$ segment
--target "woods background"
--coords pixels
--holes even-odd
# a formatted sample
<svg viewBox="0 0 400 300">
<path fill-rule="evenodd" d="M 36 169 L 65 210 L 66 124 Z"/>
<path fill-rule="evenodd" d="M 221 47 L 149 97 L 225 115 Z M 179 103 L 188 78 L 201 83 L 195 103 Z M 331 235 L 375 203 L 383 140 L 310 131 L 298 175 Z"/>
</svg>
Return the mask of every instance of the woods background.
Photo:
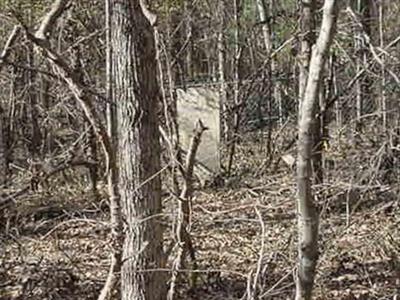
<svg viewBox="0 0 400 300">
<path fill-rule="evenodd" d="M 400 34 L 400 3 L 388 0 L 327 1 L 253 0 L 214 1 L 193 0 L 145 1 L 20 1 L 0 1 L 0 160 L 0 299 L 98 299 L 108 277 L 112 286 L 105 296 L 115 299 L 246 299 L 310 299 L 302 278 L 302 228 L 313 217 L 320 233 L 312 239 L 317 268 L 311 277 L 314 299 L 397 299 L 400 295 L 399 189 L 400 171 Z M 196 153 L 208 123 L 193 119 L 195 130 L 191 146 L 185 149 L 180 146 L 177 110 L 177 89 L 202 88 L 218 94 L 220 109 L 220 143 L 221 173 L 194 167 Z M 324 12 L 328 11 L 330 2 L 337 24 L 323 59 L 315 98 L 307 98 L 309 78 Z M 122 262 L 132 256 L 144 265 L 142 270 L 155 269 L 143 275 Z M 304 183 L 304 203 L 316 210 L 308 217 L 302 215 L 302 187 Z M 304 116 L 307 99 L 312 100 L 310 118 Z M 308 119 L 311 123 L 307 131 L 300 128 Z M 302 155 L 302 149 L 308 149 L 310 155 Z M 122 289 L 113 286 L 121 283 Z"/>
</svg>

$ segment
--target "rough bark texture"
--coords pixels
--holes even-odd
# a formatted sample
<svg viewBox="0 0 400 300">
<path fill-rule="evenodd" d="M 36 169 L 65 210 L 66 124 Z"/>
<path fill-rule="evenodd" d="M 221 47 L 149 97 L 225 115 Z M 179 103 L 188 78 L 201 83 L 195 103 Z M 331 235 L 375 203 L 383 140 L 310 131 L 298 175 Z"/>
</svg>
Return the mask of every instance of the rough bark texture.
<svg viewBox="0 0 400 300">
<path fill-rule="evenodd" d="M 163 272 L 156 270 L 163 267 L 163 249 L 162 245 L 163 231 L 160 221 L 161 205 L 161 185 L 160 178 L 157 173 L 160 169 L 160 149 L 157 113 L 158 109 L 159 95 L 156 73 L 157 67 L 153 28 L 142 12 L 139 1 L 121 0 L 123 1 L 112 0 L 111 39 L 113 51 L 113 76 L 112 97 L 117 106 L 118 134 L 119 182 L 125 227 L 124 245 L 121 274 L 122 294 L 122 299 L 128 300 L 135 299 L 164 299 L 166 292 Z"/>
<path fill-rule="evenodd" d="M 317 104 L 319 87 L 327 54 L 334 35 L 336 21 L 337 17 L 339 1 L 335 0 L 326 0 L 324 6 L 324 11 L 321 29 L 317 42 L 313 49 L 307 83 L 301 108 L 299 123 L 298 159 L 297 168 L 298 200 L 298 211 L 299 245 L 298 250 L 299 260 L 299 264 L 296 283 L 296 299 L 311 299 L 311 294 L 313 286 L 316 266 L 318 259 L 318 235 L 319 215 L 314 203 L 311 187 L 311 180 L 312 174 L 311 161 L 313 146 L 311 132 L 313 124 L 315 120 L 315 108 Z"/>
</svg>

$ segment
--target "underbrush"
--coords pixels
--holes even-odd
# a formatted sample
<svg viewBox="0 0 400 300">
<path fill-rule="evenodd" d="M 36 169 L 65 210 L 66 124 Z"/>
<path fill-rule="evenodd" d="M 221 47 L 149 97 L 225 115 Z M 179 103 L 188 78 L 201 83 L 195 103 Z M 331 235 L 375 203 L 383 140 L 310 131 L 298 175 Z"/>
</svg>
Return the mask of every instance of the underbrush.
<svg viewBox="0 0 400 300">
<path fill-rule="evenodd" d="M 175 294 L 177 299 L 244 299 L 249 290 L 257 291 L 256 299 L 289 299 L 293 297 L 297 254 L 296 199 L 295 170 L 278 159 L 281 155 L 289 153 L 295 157 L 295 147 L 285 148 L 292 138 L 276 136 L 273 152 L 260 144 L 260 137 L 250 135 L 243 138 L 237 146 L 234 168 L 230 178 L 225 178 L 225 186 L 198 189 L 193 200 L 191 232 L 197 256 L 197 279 L 194 286 L 189 285 L 187 276 L 181 276 Z M 313 188 L 320 212 L 320 254 L 314 294 L 316 299 L 393 299 L 400 296 L 400 254 L 399 155 L 390 146 L 363 137 L 356 143 L 334 135 L 324 154 L 326 164 L 324 183 Z M 100 199 L 95 198 L 80 180 L 64 183 L 59 179 L 35 192 L 27 190 L 2 207 L 0 283 L 0 299 L 96 299 L 105 280 L 109 265 L 109 228 L 105 189 L 100 185 Z M 171 225 L 174 218 L 174 200 L 166 195 L 165 202 L 166 245 L 172 242 Z M 21 177 L 13 187 L 16 191 L 25 188 Z M 187 275 L 191 269 L 187 269 L 182 274 Z M 82 175 L 77 173 L 75 179 Z"/>
</svg>

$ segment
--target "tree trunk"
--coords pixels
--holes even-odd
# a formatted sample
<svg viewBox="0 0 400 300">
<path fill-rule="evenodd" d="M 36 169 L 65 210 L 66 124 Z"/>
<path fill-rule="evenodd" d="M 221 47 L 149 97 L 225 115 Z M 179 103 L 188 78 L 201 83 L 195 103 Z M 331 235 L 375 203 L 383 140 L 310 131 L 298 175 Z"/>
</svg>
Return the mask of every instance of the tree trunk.
<svg viewBox="0 0 400 300">
<path fill-rule="evenodd" d="M 192 0 L 185 0 L 184 2 L 185 16 L 186 19 L 185 24 L 185 30 L 187 42 L 186 51 L 185 50 L 186 55 L 185 56 L 186 64 L 185 70 L 186 68 L 186 80 L 192 81 L 194 76 L 193 71 L 193 14 L 192 16 L 193 11 Z"/>
<path fill-rule="evenodd" d="M 36 75 L 34 70 L 35 66 L 34 61 L 33 47 L 28 47 L 27 59 L 29 67 L 33 70 L 28 71 L 26 75 L 26 79 L 28 86 L 28 105 L 27 105 L 30 127 L 30 137 L 29 150 L 31 157 L 35 160 L 39 160 L 40 150 L 42 142 L 42 136 L 38 120 L 39 120 L 38 104 L 37 101 L 38 95 L 35 87 Z"/>
<path fill-rule="evenodd" d="M 228 176 L 230 175 L 234 159 L 236 149 L 236 145 L 238 142 L 238 134 L 240 123 L 241 112 L 240 103 L 240 94 L 241 80 L 242 78 L 241 73 L 242 51 L 243 50 L 242 43 L 241 13 L 242 13 L 242 0 L 233 0 L 234 12 L 234 39 L 235 45 L 234 49 L 233 70 L 233 79 L 234 83 L 233 92 L 233 104 L 230 106 L 234 108 L 232 112 L 233 112 L 232 128 L 227 129 L 231 132 L 231 139 L 227 141 L 229 143 L 227 172 Z"/>
<path fill-rule="evenodd" d="M 280 80 L 277 76 L 277 63 L 276 59 L 272 57 L 273 50 L 273 41 L 272 37 L 273 27 L 273 17 L 275 1 L 273 0 L 268 0 L 266 4 L 264 0 L 256 0 L 257 9 L 260 21 L 262 24 L 263 39 L 265 47 L 266 54 L 269 60 L 266 69 L 266 74 L 269 81 L 267 89 L 267 94 L 266 96 L 268 105 L 267 109 L 268 117 L 272 120 L 274 112 L 273 111 L 276 104 L 278 107 L 278 123 L 280 127 L 282 124 L 282 108 L 281 85 Z M 268 130 L 267 147 L 267 156 L 269 161 L 272 157 L 272 145 L 271 141 L 272 137 L 272 126 L 271 122 Z M 260 123 L 263 122 L 261 113 L 260 115 Z"/>
<path fill-rule="evenodd" d="M 42 142 L 42 136 L 39 123 L 38 100 L 39 96 L 35 86 L 36 78 L 35 63 L 34 50 L 33 45 L 30 44 L 27 48 L 27 61 L 30 68 L 26 75 L 26 81 L 28 85 L 28 106 L 27 104 L 30 127 L 30 131 L 31 139 L 29 147 L 31 158 L 34 160 L 40 160 L 40 150 Z M 29 23 L 33 23 L 33 5 L 31 5 L 28 12 L 29 18 Z"/>
<path fill-rule="evenodd" d="M 313 146 L 311 132 L 313 123 L 317 121 L 315 117 L 315 109 L 318 103 L 319 87 L 323 72 L 326 58 L 334 34 L 338 10 L 338 0 L 326 0 L 324 6 L 324 11 L 321 29 L 316 45 L 313 49 L 310 64 L 309 73 L 300 112 L 298 139 L 297 185 L 298 187 L 298 215 L 299 243 L 298 249 L 299 263 L 296 281 L 296 300 L 307 299 L 311 299 L 311 295 L 313 286 L 316 266 L 318 259 L 318 235 L 319 217 L 318 212 L 314 203 L 311 187 L 311 180 L 312 174 L 311 161 Z"/>
<path fill-rule="evenodd" d="M 304 95 L 306 87 L 310 63 L 312 48 L 315 42 L 315 31 L 316 27 L 315 22 L 316 0 L 306 0 L 301 3 L 300 27 L 302 32 L 300 44 L 299 63 L 299 109 L 304 99 Z M 321 110 L 321 103 L 316 103 L 314 114 L 320 117 L 313 123 L 312 132 L 313 147 L 312 160 L 313 180 L 315 184 L 319 184 L 323 182 L 323 175 L 322 152 L 323 148 L 322 141 L 322 128 L 324 127 L 322 114 L 320 114 Z M 324 95 L 324 91 L 319 91 L 320 95 Z M 323 89 L 322 84 L 318 89 Z M 299 111 L 301 114 L 301 109 Z"/>
<path fill-rule="evenodd" d="M 385 131 L 388 129 L 387 124 L 387 109 L 386 84 L 386 57 L 382 55 L 381 62 L 382 60 L 381 69 L 381 89 L 380 96 L 382 120 L 382 124 L 383 128 Z M 384 49 L 385 44 L 384 33 L 384 21 L 385 9 L 385 5 L 383 1 L 379 1 L 379 37 L 380 43 L 379 43 L 381 48 Z"/>
<path fill-rule="evenodd" d="M 218 6 L 217 10 L 219 19 L 218 23 L 219 23 L 217 35 L 217 42 L 218 64 L 218 79 L 219 93 L 221 109 L 221 126 L 222 130 L 221 134 L 226 142 L 229 140 L 229 128 L 230 130 L 229 122 L 230 118 L 228 115 L 228 99 L 226 77 L 226 53 L 225 36 L 224 36 L 226 24 L 225 0 L 221 0 L 218 2 Z"/>
<path fill-rule="evenodd" d="M 156 74 L 157 67 L 156 60 L 156 52 L 152 25 L 146 17 L 144 8 L 139 1 L 122 0 L 111 0 L 111 7 L 113 11 L 111 19 L 111 40 L 113 52 L 112 59 L 112 98 L 116 102 L 118 125 L 118 134 L 119 182 L 125 228 L 125 233 L 121 275 L 122 293 L 122 299 L 127 300 L 135 299 L 152 300 L 164 299 L 166 294 L 164 276 L 158 269 L 164 267 L 163 256 L 163 231 L 160 220 L 161 206 L 161 182 L 158 173 L 160 169 L 160 150 L 157 113 L 158 111 L 159 93 Z"/>
<path fill-rule="evenodd" d="M 11 84 L 9 112 L 7 117 L 7 110 L 0 105 L 0 185 L 7 184 L 8 179 L 10 171 L 9 167 L 10 159 L 12 151 L 12 125 L 14 116 L 15 90 L 15 84 L 13 80 Z M 11 52 L 11 50 L 20 33 L 20 26 L 15 26 L 5 45 L 3 49 L 0 53 L 0 74 L 5 64 L 4 62 L 7 60 Z"/>
<path fill-rule="evenodd" d="M 369 61 L 369 56 L 368 44 L 366 40 L 366 35 L 370 36 L 371 32 L 371 0 L 358 0 L 356 1 L 352 1 L 351 5 L 355 7 L 355 11 L 358 13 L 360 22 L 356 28 L 354 43 L 356 58 L 356 72 L 359 73 Z M 361 129 L 361 119 L 365 109 L 365 107 L 371 100 L 369 98 L 371 94 L 371 88 L 370 90 L 371 81 L 368 77 L 367 72 L 357 80 L 356 87 L 356 113 L 355 132 L 359 132 Z"/>
<path fill-rule="evenodd" d="M 307 82 L 309 68 L 311 56 L 312 48 L 315 42 L 315 20 L 316 0 L 305 0 L 301 2 L 301 11 L 300 22 L 301 34 L 299 58 L 299 105 L 300 109 L 303 101 L 305 91 Z"/>
<path fill-rule="evenodd" d="M 7 154 L 6 133 L 6 128 L 5 124 L 6 120 L 6 114 L 0 104 L 0 186 L 4 185 L 7 183 L 8 179 L 8 169 Z"/>
</svg>

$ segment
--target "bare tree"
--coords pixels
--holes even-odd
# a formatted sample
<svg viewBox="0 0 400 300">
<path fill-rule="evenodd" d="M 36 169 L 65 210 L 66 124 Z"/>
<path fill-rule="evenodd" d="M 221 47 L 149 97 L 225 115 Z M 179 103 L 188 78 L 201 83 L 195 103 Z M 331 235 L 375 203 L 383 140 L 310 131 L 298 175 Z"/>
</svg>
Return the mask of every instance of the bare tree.
<svg viewBox="0 0 400 300">
<path fill-rule="evenodd" d="M 164 267 L 163 248 L 163 231 L 160 220 L 161 207 L 160 150 L 157 112 L 160 98 L 156 72 L 157 68 L 154 32 L 155 17 L 148 9 L 142 1 L 122 0 L 124 1 L 110 0 L 110 7 L 112 11 L 111 18 L 112 75 L 110 79 L 112 87 L 111 96 L 116 105 L 118 124 L 118 140 L 119 182 L 125 229 L 121 275 L 122 293 L 122 299 L 163 299 L 166 294 L 164 276 L 158 269 Z"/>
<path fill-rule="evenodd" d="M 382 57 L 381 72 L 381 104 L 382 120 L 382 124 L 385 130 L 387 129 L 387 100 L 385 88 L 386 82 L 385 57 Z M 382 49 L 384 48 L 384 42 L 385 44 L 384 35 L 384 21 L 385 9 L 385 5 L 384 1 L 380 1 L 379 4 L 379 8 L 378 12 L 379 18 L 379 44 Z"/>
<path fill-rule="evenodd" d="M 9 132 L 9 128 L 8 124 L 11 120 L 7 120 L 7 112 L 5 108 L 0 103 L 0 184 L 6 184 L 8 180 L 9 172 L 9 156 L 11 151 L 9 146 L 11 137 L 6 133 Z M 0 54 L 0 73 L 4 65 L 11 53 L 11 49 L 17 39 L 20 32 L 20 26 L 15 26 L 6 43 L 3 50 Z"/>
<path fill-rule="evenodd" d="M 300 42 L 299 63 L 299 90 L 300 108 L 303 100 L 307 82 L 309 67 L 311 56 L 312 47 L 315 42 L 315 20 L 316 0 L 305 0 L 301 2 L 301 8 L 300 25 L 301 31 Z"/>
<path fill-rule="evenodd" d="M 311 180 L 312 174 L 311 161 L 313 146 L 311 132 L 314 121 L 316 123 L 315 110 L 318 100 L 319 88 L 324 68 L 326 58 L 334 35 L 338 11 L 339 0 L 325 0 L 323 18 L 319 36 L 315 46 L 312 51 L 306 87 L 304 92 L 304 96 L 301 106 L 298 133 L 298 160 L 297 165 L 298 205 L 298 224 L 299 236 L 298 247 L 299 263 L 296 284 L 296 300 L 311 299 L 311 295 L 313 286 L 316 266 L 318 259 L 318 235 L 319 217 L 317 209 L 314 202 L 311 187 Z"/>
<path fill-rule="evenodd" d="M 228 96 L 226 78 L 226 44 L 224 34 L 225 29 L 226 25 L 226 21 L 225 0 L 219 0 L 218 3 L 218 7 L 217 9 L 219 18 L 218 22 L 217 41 L 218 65 L 219 94 L 220 100 L 220 104 L 222 108 L 221 118 L 222 135 L 225 140 L 229 140 L 229 116 L 227 116 L 228 108 Z"/>
<path fill-rule="evenodd" d="M 276 4 L 276 0 L 270 0 L 266 1 L 262 0 L 255 0 L 260 21 L 262 25 L 263 41 L 265 47 L 265 51 L 269 62 L 266 65 L 266 75 L 269 82 L 266 91 L 268 100 L 267 105 L 267 111 L 269 115 L 268 117 L 272 119 L 272 114 L 274 103 L 278 105 L 278 122 L 281 127 L 282 123 L 282 108 L 281 83 L 277 75 L 279 70 L 276 58 L 272 55 L 274 51 L 273 35 L 274 23 L 274 8 Z M 272 155 L 272 128 L 270 127 L 268 131 L 267 145 L 266 146 L 268 155 Z"/>
<path fill-rule="evenodd" d="M 233 14 L 234 22 L 234 46 L 233 69 L 233 99 L 231 107 L 233 108 L 232 112 L 233 112 L 232 120 L 229 120 L 229 124 L 232 126 L 230 130 L 232 134 L 231 139 L 227 142 L 229 143 L 228 156 L 227 173 L 230 174 L 232 167 L 235 153 L 236 149 L 236 145 L 238 141 L 238 134 L 240 123 L 241 112 L 240 107 L 240 90 L 242 78 L 241 74 L 242 64 L 242 55 L 243 51 L 242 40 L 242 25 L 241 20 L 242 8 L 242 4 L 243 4 L 241 0 L 234 0 L 233 2 L 234 16 Z"/>
<path fill-rule="evenodd" d="M 6 124 L 7 120 L 5 107 L 4 109 L 0 103 L 0 185 L 7 183 L 8 177 L 8 163 L 7 156 L 8 148 L 7 150 L 6 131 Z M 0 73 L 4 64 L 4 61 L 10 53 L 10 48 L 11 44 L 15 41 L 19 29 L 17 26 L 13 31 L 3 50 L 0 55 Z"/>
<path fill-rule="evenodd" d="M 185 68 L 186 72 L 185 74 L 189 80 L 193 80 L 193 14 L 192 16 L 193 12 L 192 0 L 185 0 L 184 3 L 185 25 L 186 43 L 187 41 L 185 60 L 186 61 Z"/>
<path fill-rule="evenodd" d="M 369 0 L 358 0 L 349 2 L 349 7 L 353 7 L 359 16 L 358 24 L 355 27 L 354 45 L 356 56 L 356 69 L 357 73 L 360 72 L 369 61 L 368 39 L 370 38 L 371 32 L 371 10 L 372 2 Z M 355 124 L 356 126 L 356 131 L 360 131 L 361 119 L 364 109 L 365 103 L 370 94 L 370 89 L 371 81 L 366 71 L 364 75 L 359 78 L 356 83 L 356 114 L 357 120 Z"/>
<path fill-rule="evenodd" d="M 8 176 L 8 172 L 7 153 L 7 149 L 5 133 L 6 133 L 5 126 L 6 119 L 5 115 L 5 111 L 0 105 L 0 185 L 6 184 L 7 182 Z"/>
<path fill-rule="evenodd" d="M 299 65 L 299 100 L 300 108 L 303 101 L 306 87 L 310 63 L 312 48 L 315 42 L 315 31 L 316 27 L 315 22 L 315 14 L 317 2 L 314 0 L 306 0 L 301 2 L 301 8 L 300 25 L 301 31 L 300 42 Z M 324 97 L 323 86 L 322 84 L 319 88 L 319 93 L 320 101 L 316 103 L 314 114 L 318 115 L 318 119 L 313 123 L 312 132 L 313 145 L 312 164 L 314 183 L 318 184 L 323 182 L 322 148 L 322 138 L 323 118 L 321 112 L 321 105 Z"/>
<path fill-rule="evenodd" d="M 107 173 L 116 174 L 117 167 L 116 158 L 116 154 L 106 129 L 94 105 L 93 96 L 90 90 L 82 80 L 77 72 L 71 68 L 68 62 L 58 53 L 52 48 L 50 38 L 52 32 L 58 19 L 68 7 L 69 0 L 57 0 L 52 5 L 50 10 L 43 18 L 38 29 L 33 35 L 21 20 L 20 21 L 27 37 L 42 53 L 49 62 L 58 72 L 60 76 L 67 85 L 77 101 L 83 109 L 86 118 L 92 127 L 94 132 L 100 143 L 105 154 L 106 162 L 105 162 Z M 99 299 L 105 299 L 109 296 L 116 281 L 114 275 L 119 272 L 119 268 L 121 264 L 121 254 L 120 250 L 122 227 L 120 211 L 120 196 L 118 186 L 114 185 L 109 185 L 109 192 L 110 207 L 112 236 L 112 258 L 110 272 Z"/>
</svg>

